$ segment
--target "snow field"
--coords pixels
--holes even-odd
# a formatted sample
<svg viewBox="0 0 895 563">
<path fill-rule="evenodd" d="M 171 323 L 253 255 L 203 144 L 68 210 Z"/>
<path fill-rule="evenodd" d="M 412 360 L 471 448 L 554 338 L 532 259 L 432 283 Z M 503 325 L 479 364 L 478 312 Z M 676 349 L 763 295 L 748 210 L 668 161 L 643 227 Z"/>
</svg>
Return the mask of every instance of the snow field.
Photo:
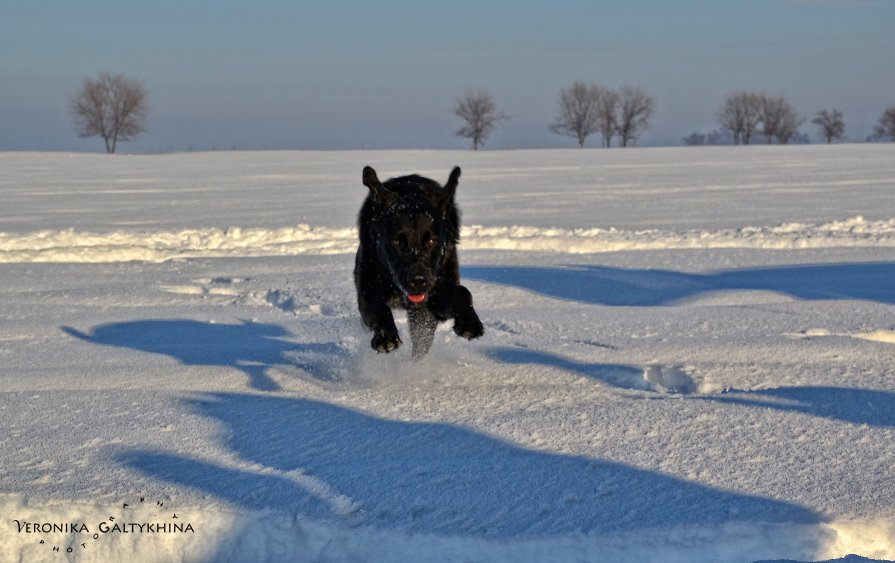
<svg viewBox="0 0 895 563">
<path fill-rule="evenodd" d="M 895 184 L 891 147 L 746 151 L 741 158 L 729 151 L 539 151 L 532 153 L 277 153 L 101 158 L 59 155 L 2 155 L 18 180 L 0 221 L 6 262 L 0 269 L 0 404 L 3 513 L 22 522 L 86 522 L 92 529 L 117 510 L 130 522 L 154 521 L 150 509 L 119 509 L 135 499 L 163 500 L 196 534 L 108 534 L 82 548 L 83 534 L 58 534 L 46 541 L 73 548 L 72 560 L 268 560 L 740 561 L 835 558 L 850 553 L 893 559 L 895 395 L 893 252 L 889 242 L 895 207 L 884 196 Z M 389 357 L 373 353 L 356 316 L 352 280 L 352 217 L 365 190 L 354 178 L 343 201 L 333 194 L 343 172 L 373 161 L 381 173 L 436 170 L 467 157 L 458 197 L 469 226 L 461 248 L 462 275 L 487 328 L 484 339 L 465 343 L 442 325 L 428 358 L 410 363 L 408 345 Z M 0 559 L 58 560 L 56 555 L 11 524 L 0 528 Z M 96 191 L 111 177 L 138 179 L 88 206 L 84 223 L 66 221 L 70 206 L 91 202 L 66 192 L 71 178 Z M 610 221 L 602 213 L 625 199 L 593 177 L 596 166 L 613 180 L 634 183 L 626 209 Z M 188 180 L 206 191 L 146 223 Z M 709 190 L 727 172 L 759 163 L 752 176 Z M 277 189 L 308 176 L 322 186 L 295 191 L 296 204 Z M 312 217 L 264 215 L 303 203 L 320 212 Z M 284 198 L 259 202 L 255 191 L 262 183 Z M 576 189 L 585 195 L 570 207 L 557 195 Z M 695 186 L 686 205 L 673 200 L 688 185 Z M 663 205 L 670 209 L 663 222 L 647 219 Z M 560 175 L 566 185 L 538 184 L 549 175 Z M 747 208 L 728 208 L 731 199 L 751 202 Z M 147 204 L 124 209 L 130 196 Z"/>
</svg>

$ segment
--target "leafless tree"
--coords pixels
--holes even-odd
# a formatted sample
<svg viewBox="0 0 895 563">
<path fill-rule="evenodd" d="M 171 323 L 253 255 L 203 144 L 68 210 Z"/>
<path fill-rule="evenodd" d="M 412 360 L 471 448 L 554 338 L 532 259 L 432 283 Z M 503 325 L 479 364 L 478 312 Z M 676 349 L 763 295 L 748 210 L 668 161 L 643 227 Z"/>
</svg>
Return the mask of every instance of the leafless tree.
<svg viewBox="0 0 895 563">
<path fill-rule="evenodd" d="M 649 127 L 649 122 L 655 111 L 655 102 L 653 98 L 645 93 L 640 87 L 623 87 L 618 94 L 618 111 L 616 119 L 616 129 L 620 137 L 621 147 L 627 147 L 631 142 L 635 143 L 644 130 Z"/>
<path fill-rule="evenodd" d="M 718 121 L 721 129 L 729 131 L 733 137 L 735 144 L 749 144 L 750 139 L 755 132 L 760 121 L 761 105 L 761 96 L 745 91 L 741 91 L 727 95 L 718 113 Z"/>
<path fill-rule="evenodd" d="M 619 97 L 619 93 L 607 88 L 601 88 L 598 104 L 598 126 L 602 136 L 603 142 L 603 146 L 607 148 L 611 147 L 611 141 L 617 130 L 616 116 L 618 111 Z"/>
<path fill-rule="evenodd" d="M 761 132 L 765 137 L 767 144 L 771 144 L 777 133 L 783 119 L 784 109 L 786 102 L 782 97 L 772 97 L 765 94 L 760 94 L 759 115 L 759 121 L 761 125 Z"/>
<path fill-rule="evenodd" d="M 873 137 L 878 140 L 884 140 L 895 141 L 895 106 L 888 107 L 880 117 L 878 123 L 874 128 L 874 133 Z"/>
<path fill-rule="evenodd" d="M 820 132 L 820 136 L 825 139 L 829 145 L 834 140 L 840 140 L 844 138 L 845 125 L 842 113 L 838 110 L 833 109 L 832 112 L 825 110 L 820 111 L 812 121 L 812 123 L 818 125 Z"/>
<path fill-rule="evenodd" d="M 784 114 L 782 119 L 779 124 L 776 136 L 780 144 L 788 144 L 793 138 L 797 136 L 798 128 L 805 122 L 805 118 L 799 116 L 794 109 L 791 111 L 787 110 Z M 803 137 L 807 140 L 807 136 L 801 135 Z"/>
<path fill-rule="evenodd" d="M 733 139 L 729 131 L 722 131 L 714 130 L 708 133 L 704 133 L 694 132 L 682 139 L 683 144 L 687 146 L 698 146 L 705 145 L 709 146 L 728 145 L 733 145 Z"/>
<path fill-rule="evenodd" d="M 452 112 L 464 121 L 465 125 L 454 133 L 458 136 L 472 139 L 473 150 L 477 150 L 479 146 L 483 145 L 495 127 L 501 122 L 510 118 L 499 110 L 489 92 L 481 91 L 467 92 L 464 96 L 457 100 Z"/>
<path fill-rule="evenodd" d="M 575 81 L 570 86 L 561 89 L 557 101 L 557 111 L 556 120 L 548 127 L 551 132 L 576 138 L 579 148 L 583 148 L 586 138 L 591 134 L 601 130 L 600 107 L 600 100 L 604 89 L 594 84 L 587 84 L 581 81 Z"/>
<path fill-rule="evenodd" d="M 768 144 L 771 144 L 775 137 L 780 144 L 787 144 L 805 120 L 799 116 L 795 108 L 782 96 L 775 97 L 762 94 L 760 98 L 760 120 L 762 127 L 762 132 L 765 136 Z"/>
<path fill-rule="evenodd" d="M 146 130 L 146 122 L 149 110 L 148 101 L 148 93 L 143 83 L 120 74 L 112 75 L 102 72 L 96 79 L 88 78 L 83 79 L 80 90 L 70 99 L 70 110 L 75 120 L 76 128 L 80 137 L 103 137 L 107 153 L 115 153 L 118 141 L 130 141 Z"/>
</svg>

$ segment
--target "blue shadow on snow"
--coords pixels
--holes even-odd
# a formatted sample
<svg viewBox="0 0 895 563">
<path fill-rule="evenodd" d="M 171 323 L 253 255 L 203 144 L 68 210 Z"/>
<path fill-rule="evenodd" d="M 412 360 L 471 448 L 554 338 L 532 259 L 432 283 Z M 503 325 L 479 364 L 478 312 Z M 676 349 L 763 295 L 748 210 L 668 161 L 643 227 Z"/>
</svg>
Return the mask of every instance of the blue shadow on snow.
<svg viewBox="0 0 895 563">
<path fill-rule="evenodd" d="M 126 348 L 170 356 L 185 365 L 227 366 L 238 369 L 246 374 L 253 389 L 268 391 L 280 390 L 280 386 L 267 375 L 268 368 L 278 365 L 294 365 L 305 370 L 318 380 L 331 380 L 336 377 L 325 362 L 301 362 L 288 358 L 286 354 L 301 354 L 322 355 L 330 359 L 346 354 L 337 343 L 298 343 L 286 340 L 291 334 L 278 325 L 242 321 L 238 324 L 216 324 L 191 320 L 172 319 L 168 320 L 145 320 L 105 324 L 94 327 L 88 335 L 68 326 L 60 327 L 64 332 L 79 339 L 96 344 Z"/>
<path fill-rule="evenodd" d="M 895 427 L 895 393 L 879 390 L 839 387 L 816 386 L 784 387 L 746 391 L 732 389 L 719 394 L 689 395 L 691 399 L 710 401 L 718 403 L 793 412 L 855 424 L 863 424 L 882 427 Z M 494 348 L 487 353 L 496 361 L 511 364 L 545 365 L 580 374 L 602 383 L 625 389 L 650 389 L 643 378 L 643 370 L 634 366 L 620 364 L 582 363 L 554 354 L 523 348 Z"/>
<path fill-rule="evenodd" d="M 258 472 L 220 466 L 210 462 L 159 451 L 136 451 L 120 454 L 118 462 L 149 477 L 194 489 L 250 510 L 275 509 L 313 519 L 423 533 L 509 537 L 537 534 L 599 533 L 730 522 L 815 523 L 822 517 L 808 509 L 786 502 L 719 490 L 662 474 L 609 461 L 530 450 L 463 428 L 447 424 L 394 421 L 314 400 L 267 395 L 217 393 L 189 402 L 199 413 L 223 424 L 228 448 L 248 464 L 263 466 Z"/>
<path fill-rule="evenodd" d="M 895 393 L 883 391 L 853 388 L 814 386 L 786 387 L 748 391 L 731 390 L 721 394 L 700 396 L 696 398 L 720 403 L 747 406 L 808 414 L 814 416 L 855 424 L 864 424 L 883 427 L 895 427 Z"/>
<path fill-rule="evenodd" d="M 586 303 L 613 306 L 660 306 L 708 292 L 727 290 L 762 290 L 783 293 L 799 299 L 812 300 L 853 299 L 895 304 L 895 263 L 854 263 L 795 266 L 721 271 L 710 274 L 693 274 L 664 270 L 634 270 L 584 265 L 564 267 L 516 267 L 474 266 L 461 268 L 463 278 L 519 287 L 552 297 Z"/>
<path fill-rule="evenodd" d="M 560 356 L 526 348 L 495 348 L 488 351 L 487 355 L 496 361 L 508 364 L 516 364 L 543 365 L 577 373 L 594 380 L 620 388 L 631 389 L 642 389 L 647 387 L 643 377 L 643 369 L 634 366 L 621 364 L 583 363 Z"/>
</svg>

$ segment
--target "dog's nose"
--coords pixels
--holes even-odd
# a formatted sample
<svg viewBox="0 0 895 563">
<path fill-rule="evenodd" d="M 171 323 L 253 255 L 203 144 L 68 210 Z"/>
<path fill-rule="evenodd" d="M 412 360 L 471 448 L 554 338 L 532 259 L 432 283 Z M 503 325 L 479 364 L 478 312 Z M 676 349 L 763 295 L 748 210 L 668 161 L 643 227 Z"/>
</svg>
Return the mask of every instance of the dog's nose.
<svg viewBox="0 0 895 563">
<path fill-rule="evenodd" d="M 419 274 L 411 277 L 409 281 L 409 285 L 408 289 L 414 292 L 418 292 L 425 291 L 428 284 L 426 276 Z"/>
</svg>

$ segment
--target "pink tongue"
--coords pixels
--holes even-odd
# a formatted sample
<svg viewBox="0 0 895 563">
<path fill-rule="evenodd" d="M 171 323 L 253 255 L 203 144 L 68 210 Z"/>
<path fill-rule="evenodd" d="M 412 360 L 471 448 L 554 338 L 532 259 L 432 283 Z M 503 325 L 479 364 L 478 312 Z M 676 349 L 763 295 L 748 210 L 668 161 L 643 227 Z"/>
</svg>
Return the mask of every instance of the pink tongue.
<svg viewBox="0 0 895 563">
<path fill-rule="evenodd" d="M 426 298 L 426 294 L 424 293 L 422 294 L 408 294 L 407 296 L 409 301 L 415 304 L 422 303 Z"/>
</svg>

